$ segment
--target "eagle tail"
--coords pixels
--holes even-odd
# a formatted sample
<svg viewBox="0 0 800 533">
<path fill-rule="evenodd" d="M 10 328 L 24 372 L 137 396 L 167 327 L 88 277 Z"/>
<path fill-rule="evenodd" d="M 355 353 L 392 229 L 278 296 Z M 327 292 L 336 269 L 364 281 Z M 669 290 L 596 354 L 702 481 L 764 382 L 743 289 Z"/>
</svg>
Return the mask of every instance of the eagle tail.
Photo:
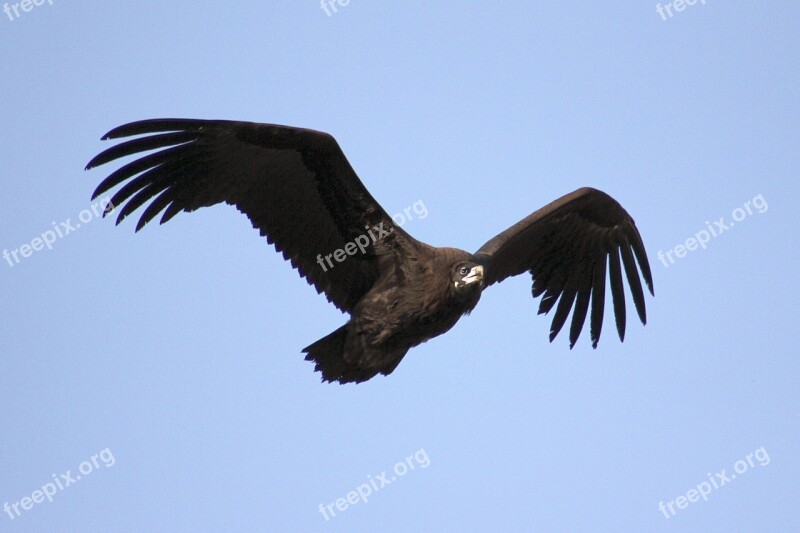
<svg viewBox="0 0 800 533">
<path fill-rule="evenodd" d="M 342 384 L 353 382 L 357 383 L 365 381 L 373 377 L 378 373 L 380 369 L 363 368 L 356 364 L 348 362 L 345 358 L 345 346 L 349 330 L 346 324 L 302 350 L 306 355 L 305 360 L 315 362 L 315 371 L 322 372 L 322 382 L 338 382 Z"/>
</svg>

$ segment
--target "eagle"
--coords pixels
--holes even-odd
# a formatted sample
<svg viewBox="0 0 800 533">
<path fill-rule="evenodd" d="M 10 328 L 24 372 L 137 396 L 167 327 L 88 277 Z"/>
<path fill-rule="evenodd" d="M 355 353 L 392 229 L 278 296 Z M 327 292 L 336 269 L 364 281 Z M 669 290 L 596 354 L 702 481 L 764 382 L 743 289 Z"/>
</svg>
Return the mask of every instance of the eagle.
<svg viewBox="0 0 800 533">
<path fill-rule="evenodd" d="M 591 346 L 597 347 L 603 323 L 607 271 L 618 335 L 624 341 L 626 314 L 623 268 L 639 320 L 646 325 L 645 299 L 639 273 L 654 296 L 652 276 L 643 242 L 632 217 L 611 196 L 595 188 L 582 187 L 542 207 L 485 243 L 474 253 L 454 248 L 432 246 L 418 240 L 398 226 L 364 186 L 332 135 L 311 129 L 241 121 L 168 118 L 137 121 L 117 127 L 103 136 L 103 140 L 132 137 L 101 152 L 87 164 L 86 170 L 129 156 L 139 156 L 113 171 L 95 189 L 92 199 L 122 185 L 110 199 L 111 208 L 118 209 L 117 224 L 147 203 L 136 226 L 137 232 L 161 212 L 162 225 L 177 214 L 221 203 L 235 206 L 307 281 L 350 318 L 344 325 L 302 350 L 325 382 L 360 383 L 380 374 L 390 375 L 411 348 L 445 333 L 476 306 L 484 289 L 515 275 L 531 273 L 533 298 L 541 297 L 538 314 L 545 314 L 555 308 L 549 335 L 551 343 L 573 312 L 569 329 L 569 348 L 574 346 L 590 313 Z"/>
</svg>

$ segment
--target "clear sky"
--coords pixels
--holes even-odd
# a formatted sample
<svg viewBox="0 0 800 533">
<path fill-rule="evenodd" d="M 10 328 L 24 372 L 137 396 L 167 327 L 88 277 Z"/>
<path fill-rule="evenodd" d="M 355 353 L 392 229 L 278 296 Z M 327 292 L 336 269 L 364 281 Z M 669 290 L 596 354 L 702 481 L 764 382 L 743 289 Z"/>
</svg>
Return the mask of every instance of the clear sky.
<svg viewBox="0 0 800 533">
<path fill-rule="evenodd" d="M 658 8 L 654 2 L 334 2 L 324 10 L 316 0 L 288 2 L 90 2 L 36 0 L 0 12 L 3 103 L 0 107 L 1 250 L 18 253 L 0 261 L 4 313 L 0 331 L 0 506 L 0 532 L 99 531 L 799 531 L 799 488 L 797 302 L 800 48 L 796 34 L 798 2 L 673 1 Z M 620 344 L 608 315 L 599 347 L 592 351 L 587 330 L 571 351 L 565 333 L 548 343 L 549 317 L 538 317 L 526 275 L 487 289 L 477 309 L 446 334 L 412 350 L 393 374 L 355 386 L 323 385 L 300 349 L 342 325 L 347 318 L 309 287 L 234 208 L 219 205 L 134 233 L 134 221 L 99 220 L 89 195 L 114 166 L 83 172 L 87 160 L 111 144 L 99 138 L 120 123 L 155 117 L 226 118 L 295 125 L 333 133 L 369 190 L 391 214 L 424 205 L 403 227 L 424 242 L 476 251 L 484 242 L 539 207 L 584 184 L 614 196 L 634 216 L 650 257 L 657 296 L 647 299 L 648 326 L 629 314 L 626 342 Z M 42 234 L 61 232 L 46 248 Z"/>
</svg>

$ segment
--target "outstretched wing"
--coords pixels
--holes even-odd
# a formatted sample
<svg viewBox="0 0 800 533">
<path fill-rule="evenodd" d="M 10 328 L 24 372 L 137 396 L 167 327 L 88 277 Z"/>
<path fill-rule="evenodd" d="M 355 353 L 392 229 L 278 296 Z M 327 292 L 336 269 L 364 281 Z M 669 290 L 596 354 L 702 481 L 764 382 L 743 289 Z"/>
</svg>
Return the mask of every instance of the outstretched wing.
<svg viewBox="0 0 800 533">
<path fill-rule="evenodd" d="M 125 182 L 110 200 L 119 213 L 116 224 L 149 201 L 136 227 L 137 231 L 163 211 L 160 222 L 164 223 L 181 211 L 189 211 L 223 202 L 236 206 L 251 222 L 302 275 L 340 309 L 349 313 L 378 277 L 378 257 L 399 239 L 414 240 L 398 227 L 364 187 L 332 135 L 316 131 L 277 125 L 217 120 L 155 119 L 130 123 L 111 130 L 103 139 L 145 135 L 116 145 L 102 152 L 88 163 L 87 169 L 124 157 L 158 149 L 126 164 L 109 175 L 94 191 L 93 198 Z"/>
<path fill-rule="evenodd" d="M 590 333 L 593 347 L 597 345 L 601 332 L 604 309 L 607 264 L 610 272 L 610 284 L 619 339 L 624 340 L 626 314 L 620 255 L 639 318 L 646 324 L 645 301 L 636 261 L 650 293 L 654 295 L 651 271 L 642 240 L 631 216 L 609 195 L 593 188 L 581 188 L 543 207 L 487 242 L 475 254 L 484 263 L 486 286 L 527 271 L 533 275 L 533 298 L 544 294 L 539 307 L 539 314 L 548 312 L 559 302 L 551 325 L 550 342 L 556 337 L 574 306 L 569 338 L 571 348 L 579 336 L 586 318 L 591 295 Z"/>
</svg>

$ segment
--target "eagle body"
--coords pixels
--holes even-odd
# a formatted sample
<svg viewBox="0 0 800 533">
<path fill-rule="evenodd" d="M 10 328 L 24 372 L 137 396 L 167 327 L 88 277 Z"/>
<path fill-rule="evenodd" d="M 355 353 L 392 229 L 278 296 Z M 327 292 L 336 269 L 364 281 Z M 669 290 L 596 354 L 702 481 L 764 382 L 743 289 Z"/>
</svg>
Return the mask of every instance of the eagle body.
<svg viewBox="0 0 800 533">
<path fill-rule="evenodd" d="M 303 277 L 340 310 L 350 315 L 349 322 L 302 350 L 325 381 L 345 383 L 366 381 L 378 374 L 390 375 L 410 349 L 448 331 L 477 305 L 484 289 L 509 277 L 526 273 L 532 276 L 534 298 L 540 297 L 539 314 L 555 310 L 549 335 L 552 342 L 572 313 L 569 330 L 570 348 L 576 343 L 588 316 L 592 345 L 596 347 L 602 329 L 607 278 L 612 298 L 616 327 L 620 340 L 624 340 L 626 313 L 623 271 L 640 321 L 646 323 L 645 301 L 640 275 L 653 295 L 652 275 L 642 241 L 633 219 L 611 196 L 587 186 L 564 196 L 530 214 L 471 253 L 453 248 L 437 248 L 417 240 L 397 225 L 363 185 L 333 137 L 326 133 L 296 127 L 220 120 L 154 119 L 128 123 L 105 134 L 104 139 L 133 137 L 100 153 L 87 164 L 88 169 L 130 156 L 138 156 L 111 173 L 96 187 L 93 198 L 120 185 L 110 203 L 118 211 L 117 224 L 147 203 L 136 227 L 137 231 L 161 213 L 161 224 L 178 214 L 221 203 L 233 204 Z"/>
<path fill-rule="evenodd" d="M 379 373 L 390 374 L 410 349 L 450 330 L 464 314 L 469 314 L 479 301 L 483 284 L 482 267 L 471 261 L 472 255 L 467 252 L 451 248 L 436 248 L 417 242 L 409 254 L 391 253 L 384 256 L 394 264 L 382 270 L 383 274 L 372 288 L 354 308 L 348 323 L 331 334 L 303 349 L 307 360 L 314 361 L 324 380 L 343 383 L 364 381 Z M 453 271 L 446 279 L 435 274 L 440 271 Z M 471 282 L 457 283 L 467 277 L 473 274 Z M 461 267 L 465 273 L 458 274 Z"/>
</svg>

